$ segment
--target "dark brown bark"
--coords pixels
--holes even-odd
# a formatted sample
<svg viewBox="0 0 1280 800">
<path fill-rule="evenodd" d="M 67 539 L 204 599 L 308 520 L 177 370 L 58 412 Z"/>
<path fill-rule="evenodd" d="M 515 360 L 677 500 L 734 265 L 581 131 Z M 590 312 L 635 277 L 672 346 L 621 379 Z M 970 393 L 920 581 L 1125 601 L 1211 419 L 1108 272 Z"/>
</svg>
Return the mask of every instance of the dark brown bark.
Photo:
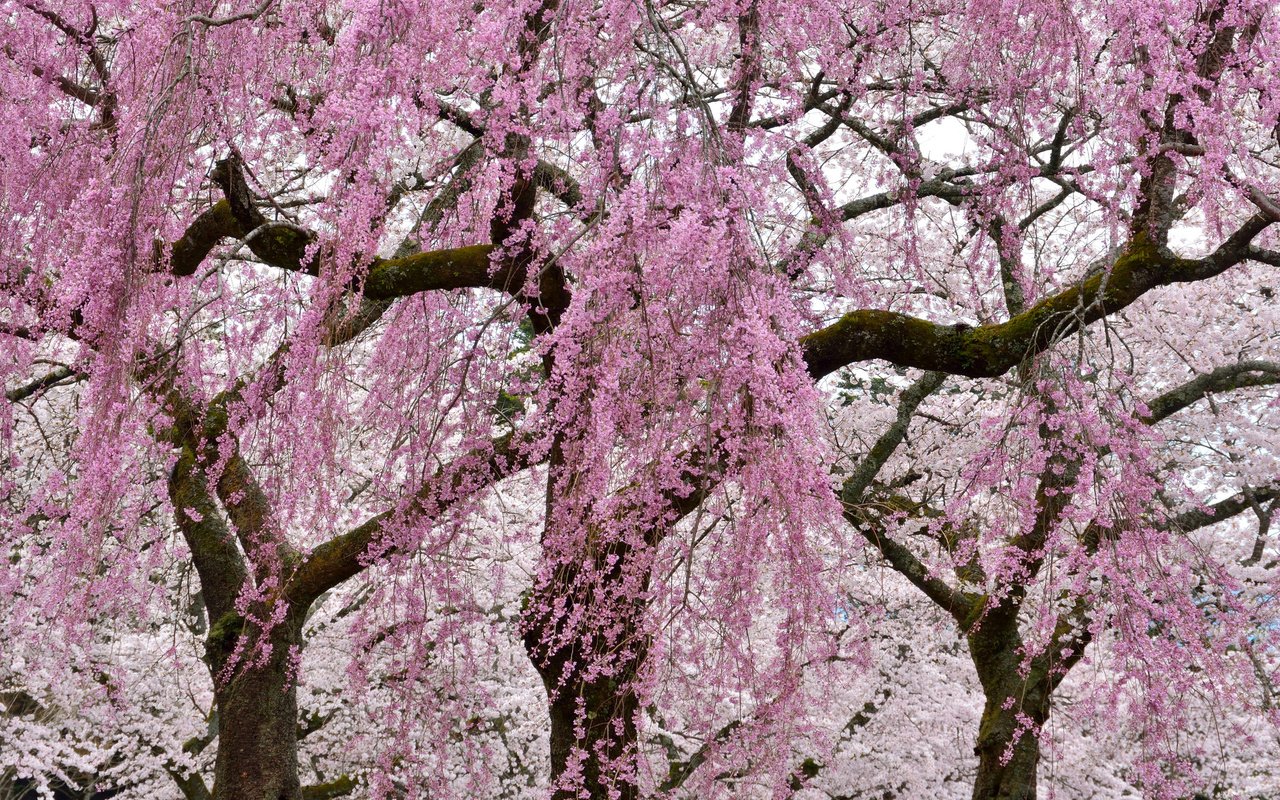
<svg viewBox="0 0 1280 800">
<path fill-rule="evenodd" d="M 1016 613 L 1003 613 L 998 609 L 985 619 L 968 636 L 971 655 L 984 691 L 985 704 L 975 748 L 979 763 L 972 796 L 974 800 L 1034 800 L 1037 795 L 1037 775 L 1040 753 L 1038 732 L 1049 716 L 1051 692 L 1054 684 L 1043 665 L 1034 662 L 1027 672 L 1022 671 L 1022 642 L 1017 630 Z"/>
<path fill-rule="evenodd" d="M 579 800 L 584 790 L 592 800 L 616 797 L 620 800 L 637 800 L 638 788 L 631 775 L 619 773 L 616 765 L 626 762 L 633 754 L 637 738 L 636 716 L 640 706 L 633 690 L 615 680 L 603 678 L 591 681 L 573 680 L 565 688 L 557 688 L 561 670 L 553 665 L 539 669 L 548 692 L 549 701 L 551 773 L 553 784 L 560 784 L 573 760 L 575 749 L 586 755 L 581 764 L 582 784 L 576 787 L 559 786 L 552 796 L 553 800 Z"/>
<path fill-rule="evenodd" d="M 296 682 L 293 678 L 293 658 L 302 644 L 301 621 L 304 616 L 302 609 L 293 609 L 286 619 L 265 634 L 271 649 L 265 663 L 234 668 L 230 680 L 222 673 L 242 633 L 242 620 L 233 614 L 226 614 L 212 626 L 206 645 L 209 664 L 215 675 L 215 700 L 218 712 L 218 745 L 212 800 L 303 800 L 297 766 L 298 739 Z"/>
<path fill-rule="evenodd" d="M 647 603 L 640 598 L 620 598 L 610 590 L 622 583 L 629 570 L 644 569 L 639 581 L 648 585 L 647 567 L 636 564 L 631 547 L 618 541 L 593 555 L 595 574 L 584 581 L 580 572 L 572 567 L 561 569 L 555 579 L 534 593 L 526 613 L 524 642 L 527 653 L 541 677 L 548 694 L 552 795 L 553 800 L 617 798 L 621 800 L 636 800 L 639 795 L 632 760 L 636 750 L 639 703 L 634 684 L 649 649 L 641 625 Z M 589 614 L 575 630 L 565 630 L 565 619 L 573 619 L 580 608 Z M 607 675 L 589 673 L 592 662 L 608 664 Z M 566 782 L 566 775 L 579 771 L 581 780 Z M 611 568 L 604 568 L 610 556 L 616 557 Z"/>
</svg>

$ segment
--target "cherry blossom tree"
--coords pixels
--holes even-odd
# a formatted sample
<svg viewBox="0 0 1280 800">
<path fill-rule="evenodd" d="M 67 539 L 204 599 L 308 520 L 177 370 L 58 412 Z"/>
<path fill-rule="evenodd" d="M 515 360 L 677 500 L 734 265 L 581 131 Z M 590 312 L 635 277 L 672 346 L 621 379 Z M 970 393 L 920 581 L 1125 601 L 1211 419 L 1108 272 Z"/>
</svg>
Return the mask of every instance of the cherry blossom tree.
<svg viewBox="0 0 1280 800">
<path fill-rule="evenodd" d="M 190 798 L 306 797 L 298 755 L 310 622 L 341 602 L 353 684 L 401 692 L 376 725 L 392 733 L 367 776 L 373 795 L 482 795 L 501 779 L 505 729 L 467 721 L 503 686 L 480 677 L 517 643 L 546 691 L 546 791 L 555 798 L 820 792 L 848 750 L 827 723 L 868 714 L 827 688 L 867 669 L 877 624 L 858 570 L 879 559 L 947 616 L 983 691 L 971 788 L 974 798 L 1033 798 L 1062 687 L 1088 661 L 1100 678 L 1069 695 L 1138 738 L 1132 781 L 1153 796 L 1175 796 L 1201 779 L 1181 736 L 1202 729 L 1188 694 L 1274 724 L 1276 554 L 1268 528 L 1280 489 L 1272 414 L 1280 374 L 1272 283 L 1280 202 L 1276 14 L 1269 2 L 962 3 L 596 2 L 453 3 L 49 4 L 7 2 L 2 93 L 11 112 L 0 124 L 0 357 L 6 387 L 3 621 L 16 640 L 38 634 L 50 657 L 87 670 L 105 622 L 156 616 L 181 568 L 197 577 L 216 754 L 210 789 L 188 761 L 170 762 Z M 519 495 L 517 520 L 493 526 L 494 502 Z"/>
</svg>

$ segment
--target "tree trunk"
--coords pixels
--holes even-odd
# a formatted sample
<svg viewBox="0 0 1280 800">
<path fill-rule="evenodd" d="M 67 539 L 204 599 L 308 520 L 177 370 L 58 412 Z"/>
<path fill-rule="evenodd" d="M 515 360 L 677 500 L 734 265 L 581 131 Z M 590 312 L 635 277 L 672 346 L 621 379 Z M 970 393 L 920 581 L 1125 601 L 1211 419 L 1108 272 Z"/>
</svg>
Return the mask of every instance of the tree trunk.
<svg viewBox="0 0 1280 800">
<path fill-rule="evenodd" d="M 306 611 L 295 609 L 268 634 L 271 652 L 262 664 L 237 668 L 229 681 L 224 681 L 223 670 L 241 632 L 244 620 L 233 614 L 226 615 L 212 627 L 207 642 L 207 656 L 215 678 L 215 698 L 218 714 L 218 744 L 212 800 L 301 800 L 302 794 L 298 772 L 298 720 L 294 656 L 301 645 L 301 623 Z"/>
<path fill-rule="evenodd" d="M 553 800 L 577 800 L 585 796 L 597 800 L 615 797 L 619 800 L 636 800 L 639 791 L 629 767 L 619 770 L 619 765 L 627 765 L 633 756 L 637 738 L 636 717 L 639 708 L 636 694 L 628 687 L 606 678 L 593 681 L 572 680 L 569 686 L 557 688 L 559 669 L 540 671 L 549 696 L 551 779 L 554 787 Z M 581 782 L 573 787 L 563 785 L 571 768 L 581 773 Z"/>
<path fill-rule="evenodd" d="M 996 612 L 980 622 L 980 628 L 969 635 L 970 652 L 984 690 L 985 704 L 975 748 L 979 763 L 972 796 L 974 800 L 1035 800 L 1037 793 L 1037 775 L 1040 752 L 1038 735 L 1050 712 L 1051 683 L 1043 666 L 1035 660 L 1026 675 L 1022 674 L 1022 641 L 1016 628 L 1016 613 L 1008 618 Z"/>
<path fill-rule="evenodd" d="M 1002 708 L 1006 697 L 989 697 L 986 702 L 975 752 L 980 759 L 972 797 L 976 800 L 1034 800 L 1037 795 L 1037 774 L 1040 751 L 1038 736 L 1041 719 L 1032 730 L 1019 731 L 1018 712 L 1027 713 L 1025 704 L 1020 709 L 1017 703 L 1010 709 Z M 1017 736 L 1016 742 L 1010 748 L 1009 743 Z"/>
<path fill-rule="evenodd" d="M 647 603 L 640 597 L 618 597 L 616 591 L 627 571 L 637 568 L 631 548 L 619 541 L 594 554 L 599 583 L 586 587 L 576 579 L 582 574 L 570 565 L 557 571 L 557 577 L 536 591 L 525 613 L 524 645 L 548 692 L 552 800 L 635 800 L 640 796 L 636 779 L 637 715 L 640 708 L 634 685 L 648 651 L 642 623 Z M 565 631 L 560 620 L 571 619 L 578 607 L 587 611 L 583 630 Z M 643 590 L 648 586 L 647 567 L 639 567 L 645 573 L 637 579 Z M 593 656 L 583 656 L 583 644 L 589 643 Z M 591 671 L 604 663 L 607 676 Z"/>
</svg>

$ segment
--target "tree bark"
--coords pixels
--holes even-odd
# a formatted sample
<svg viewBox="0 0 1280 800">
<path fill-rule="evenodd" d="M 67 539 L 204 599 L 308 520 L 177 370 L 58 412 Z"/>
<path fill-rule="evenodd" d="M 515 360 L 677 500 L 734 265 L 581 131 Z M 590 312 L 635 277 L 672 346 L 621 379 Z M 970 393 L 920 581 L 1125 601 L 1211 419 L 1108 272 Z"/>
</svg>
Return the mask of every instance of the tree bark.
<svg viewBox="0 0 1280 800">
<path fill-rule="evenodd" d="M 975 748 L 979 763 L 972 796 L 974 800 L 1034 800 L 1037 796 L 1037 775 L 1040 752 L 1038 735 L 1049 714 L 1052 685 L 1044 666 L 1034 661 L 1025 674 L 1022 668 L 1022 641 L 1017 631 L 1016 611 L 1010 614 L 997 611 L 979 623 L 980 627 L 969 634 L 970 652 L 984 690 L 985 704 Z"/>
<path fill-rule="evenodd" d="M 1019 732 L 1018 712 L 1027 712 L 1026 706 L 1003 709 L 1004 697 L 987 697 L 975 751 L 980 759 L 972 797 L 976 800 L 1034 800 L 1037 795 L 1037 773 L 1040 756 L 1038 729 L 1044 720 L 1040 720 L 1033 729 Z M 1016 736 L 1016 740 L 1010 749 L 1009 744 Z"/>
<path fill-rule="evenodd" d="M 215 680 L 215 700 L 218 712 L 218 745 L 212 800 L 303 800 L 298 771 L 298 714 L 294 659 L 302 643 L 301 629 L 306 609 L 291 609 L 289 615 L 266 634 L 271 651 L 262 663 L 235 667 L 229 681 L 223 673 L 242 632 L 243 620 L 233 613 L 225 615 L 212 627 L 207 642 L 207 655 Z"/>
<path fill-rule="evenodd" d="M 212 800 L 302 800 L 297 762 L 298 744 L 296 677 L 296 658 L 302 646 L 302 628 L 310 602 L 293 602 L 282 620 L 265 632 L 247 621 L 235 608 L 241 590 L 251 578 L 245 558 L 236 545 L 236 537 L 223 517 L 196 453 L 201 440 L 195 439 L 188 424 L 185 431 L 167 433 L 181 448 L 167 485 L 176 521 L 191 551 L 200 580 L 201 594 L 210 622 L 205 644 L 205 659 L 212 677 L 217 715 L 217 752 Z M 262 502 L 255 507 L 242 502 L 255 485 L 242 477 L 239 483 L 226 483 L 219 487 L 241 499 L 228 508 L 244 541 L 244 526 L 259 525 L 264 515 Z M 261 646 L 261 657 L 235 662 L 237 647 L 243 639 L 248 653 L 255 642 Z M 258 603 L 253 616 L 259 619 L 272 619 L 272 606 Z M 180 412 L 185 406 L 174 403 Z"/>
<path fill-rule="evenodd" d="M 554 667 L 539 670 L 547 689 L 550 724 L 551 781 L 554 787 L 553 800 L 578 800 L 584 796 L 596 800 L 616 797 L 620 800 L 637 800 L 638 788 L 630 769 L 618 770 L 618 765 L 627 763 L 634 755 L 637 738 L 636 717 L 639 709 L 638 698 L 627 682 L 604 678 L 593 680 L 571 680 L 568 686 L 558 687 L 561 670 Z M 574 786 L 565 785 L 570 768 L 581 769 L 581 782 Z"/>
<path fill-rule="evenodd" d="M 634 685 L 649 649 L 642 626 L 647 604 L 642 595 L 648 584 L 648 566 L 637 564 L 630 546 L 616 541 L 593 555 L 594 576 L 583 583 L 579 569 L 566 565 L 557 570 L 557 577 L 534 592 L 525 615 L 524 645 L 548 692 L 552 800 L 635 800 L 640 796 L 635 773 L 639 700 Z M 629 571 L 640 569 L 641 596 L 623 597 L 616 592 Z M 573 620 L 579 608 L 588 614 L 574 630 L 566 630 L 564 620 Z M 604 666 L 606 675 L 592 668 Z"/>
</svg>

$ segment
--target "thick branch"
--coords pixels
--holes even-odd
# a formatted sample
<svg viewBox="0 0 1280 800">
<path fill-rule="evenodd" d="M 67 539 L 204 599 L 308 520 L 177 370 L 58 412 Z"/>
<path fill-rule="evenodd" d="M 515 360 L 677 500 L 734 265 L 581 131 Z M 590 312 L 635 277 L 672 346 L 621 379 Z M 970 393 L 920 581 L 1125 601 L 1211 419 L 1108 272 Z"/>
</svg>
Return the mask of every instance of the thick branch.
<svg viewBox="0 0 1280 800">
<path fill-rule="evenodd" d="M 197 772 L 193 772 L 189 775 L 184 777 L 181 773 L 173 769 L 167 769 L 169 774 L 178 786 L 186 800 L 212 800 L 212 796 L 201 775 Z"/>
<path fill-rule="evenodd" d="M 319 275 L 319 258 L 304 255 L 313 237 L 290 226 L 272 226 L 252 204 L 242 178 L 238 181 L 219 174 L 229 198 L 238 197 L 237 203 L 225 198 L 199 215 L 169 250 L 169 271 L 176 276 L 191 276 L 217 244 L 227 238 L 247 239 L 247 246 L 259 258 L 277 268 L 313 275 Z M 374 259 L 365 277 L 363 295 L 370 300 L 388 300 L 428 291 L 468 288 L 492 288 L 514 294 L 523 289 L 524 271 L 507 262 L 494 267 L 491 261 L 492 245 L 477 245 L 415 254 L 401 258 Z"/>
<path fill-rule="evenodd" d="M 54 369 L 45 375 L 6 392 L 5 397 L 10 402 L 17 402 L 53 386 L 66 379 L 74 377 L 78 374 L 69 367 L 62 366 Z"/>
<path fill-rule="evenodd" d="M 1247 257 L 1251 260 L 1266 264 L 1272 266 L 1280 266 L 1280 251 L 1250 246 L 1247 251 Z"/>
<path fill-rule="evenodd" d="M 181 238 L 169 248 L 169 271 L 176 276 L 191 276 L 215 246 L 225 238 L 239 238 L 247 234 L 232 215 L 230 203 L 224 199 L 200 214 L 188 227 Z"/>
<path fill-rule="evenodd" d="M 842 484 L 840 498 L 846 520 L 878 549 L 887 562 L 932 600 L 964 625 L 971 614 L 973 603 L 959 591 L 932 575 L 910 549 L 886 535 L 876 513 L 863 504 L 866 492 L 883 466 L 905 438 L 912 418 L 921 403 L 942 385 L 947 375 L 940 372 L 928 372 L 901 394 L 895 421 L 879 438 Z M 890 513 L 909 509 L 899 507 L 901 498 L 886 498 Z"/>
<path fill-rule="evenodd" d="M 693 773 L 707 761 L 717 747 L 722 746 L 745 721 L 741 719 L 735 719 L 720 728 L 713 737 L 702 745 L 686 760 L 671 760 L 667 776 L 657 789 L 660 793 L 670 792 L 680 788 Z"/>
<path fill-rule="evenodd" d="M 849 201 L 839 208 L 841 220 L 849 221 L 878 210 L 890 208 L 906 200 L 908 195 L 902 190 L 889 190 Z M 962 184 L 940 179 L 921 182 L 909 196 L 915 199 L 937 198 L 956 205 L 974 191 Z"/>
<path fill-rule="evenodd" d="M 735 95 L 726 126 L 730 132 L 740 135 L 746 128 L 749 121 L 754 100 L 754 84 L 758 78 L 760 66 L 759 59 L 760 18 L 757 4 L 752 2 L 738 18 L 739 62 L 738 73 L 734 82 L 733 91 Z"/>
<path fill-rule="evenodd" d="M 173 417 L 176 441 L 183 449 L 184 457 L 189 451 L 197 467 L 203 471 L 204 465 L 221 464 L 221 469 L 213 488 L 231 520 L 244 552 L 252 559 L 259 580 L 269 576 L 278 565 L 276 559 L 294 563 L 300 556 L 279 531 L 275 530 L 270 502 L 249 465 L 240 453 L 238 437 L 230 430 L 226 395 L 219 395 L 201 414 L 190 401 L 174 388 L 166 395 L 167 407 Z"/>
<path fill-rule="evenodd" d="M 1059 614 L 1055 619 L 1054 629 L 1049 645 L 1044 652 L 1033 658 L 1032 672 L 1042 676 L 1046 680 L 1050 693 L 1057 688 L 1069 672 L 1082 658 L 1093 637 L 1089 622 L 1090 602 L 1083 596 L 1077 596 L 1070 610 Z"/>
<path fill-rule="evenodd" d="M 174 510 L 175 520 L 187 543 L 200 580 L 203 599 L 210 618 L 215 620 L 234 610 L 235 601 L 247 579 L 247 570 L 243 559 L 209 492 L 205 475 L 198 465 L 194 449 L 183 447 L 168 481 L 168 495 Z"/>
<path fill-rule="evenodd" d="M 1251 509 L 1255 503 L 1268 502 L 1280 497 L 1280 479 L 1266 486 L 1244 490 L 1208 506 L 1204 509 L 1196 509 L 1185 512 L 1171 519 L 1169 523 L 1172 529 L 1184 532 L 1191 532 L 1229 519 Z"/>
<path fill-rule="evenodd" d="M 1216 276 L 1245 258 L 1249 242 L 1269 224 L 1269 218 L 1256 214 L 1210 256 L 1196 260 L 1177 258 L 1156 248 L 1143 233 L 1136 235 L 1108 273 L 1095 275 L 1040 302 L 1006 322 L 973 328 L 943 325 L 891 311 L 863 310 L 851 312 L 835 323 L 801 339 L 808 371 L 816 380 L 852 363 L 880 358 L 897 365 L 975 377 L 997 377 L 1033 355 L 1043 352 L 1064 336 L 1128 306 L 1156 287 L 1202 280 Z"/>
<path fill-rule="evenodd" d="M 241 230 L 240 238 L 246 241 L 253 253 L 267 263 L 285 270 L 301 272 L 314 276 L 319 274 L 321 262 L 317 248 L 313 247 L 316 238 L 313 234 L 298 229 L 291 224 L 277 223 L 267 220 L 254 203 L 252 194 L 243 176 L 243 166 L 235 153 L 217 162 L 211 176 L 221 189 L 228 204 L 228 211 Z"/>
<path fill-rule="evenodd" d="M 1217 368 L 1161 395 L 1148 403 L 1148 413 L 1142 420 L 1149 424 L 1155 424 L 1192 405 L 1211 394 L 1244 388 L 1280 384 L 1280 363 L 1256 360 L 1251 360 Z"/>
<path fill-rule="evenodd" d="M 375 260 L 365 280 L 363 295 L 371 300 L 389 300 L 428 291 L 487 287 L 515 294 L 523 288 L 524 270 L 506 262 L 496 270 L 491 269 L 491 258 L 494 248 L 488 244 L 427 252 L 394 259 Z"/>
<path fill-rule="evenodd" d="M 286 595 L 303 608 L 317 597 L 363 570 L 373 549 L 390 526 L 418 519 L 434 519 L 459 499 L 472 494 L 534 464 L 537 459 L 531 457 L 525 443 L 508 435 L 493 442 L 487 447 L 460 456 L 426 480 L 403 509 L 380 513 L 358 526 L 317 547 L 302 563 L 287 584 Z"/>
<path fill-rule="evenodd" d="M 303 787 L 302 792 L 302 800 L 330 800 L 348 795 L 355 791 L 358 787 L 358 783 L 350 776 L 344 775 L 334 780 L 319 784 Z"/>
</svg>

